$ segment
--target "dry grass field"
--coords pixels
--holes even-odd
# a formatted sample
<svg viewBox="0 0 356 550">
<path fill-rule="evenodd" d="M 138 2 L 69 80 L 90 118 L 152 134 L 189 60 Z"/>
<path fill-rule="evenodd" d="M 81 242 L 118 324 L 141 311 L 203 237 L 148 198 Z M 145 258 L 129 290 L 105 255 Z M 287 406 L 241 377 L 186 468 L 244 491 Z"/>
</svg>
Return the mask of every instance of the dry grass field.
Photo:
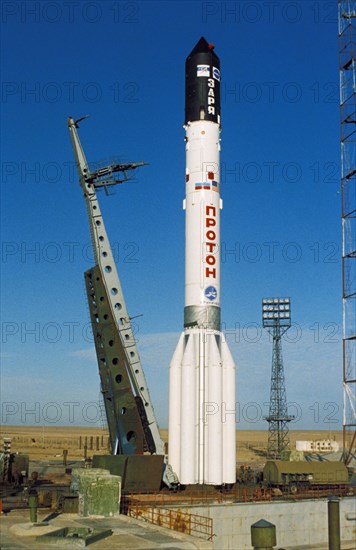
<svg viewBox="0 0 356 550">
<path fill-rule="evenodd" d="M 63 450 L 68 450 L 68 460 L 84 458 L 84 448 L 86 444 L 88 457 L 98 453 L 104 453 L 108 451 L 108 432 L 100 428 L 48 426 L 0 426 L 0 446 L 2 446 L 2 437 L 8 437 L 12 439 L 12 451 L 30 454 L 30 459 L 53 459 L 60 459 L 63 455 Z M 238 464 L 262 465 L 265 460 L 263 453 L 266 451 L 268 431 L 239 430 L 237 434 L 237 445 L 236 452 Z M 342 446 L 342 431 L 290 431 L 291 450 L 295 449 L 295 440 L 307 440 L 334 439 Z M 166 443 L 168 439 L 168 430 L 162 429 L 161 434 L 163 439 Z"/>
</svg>

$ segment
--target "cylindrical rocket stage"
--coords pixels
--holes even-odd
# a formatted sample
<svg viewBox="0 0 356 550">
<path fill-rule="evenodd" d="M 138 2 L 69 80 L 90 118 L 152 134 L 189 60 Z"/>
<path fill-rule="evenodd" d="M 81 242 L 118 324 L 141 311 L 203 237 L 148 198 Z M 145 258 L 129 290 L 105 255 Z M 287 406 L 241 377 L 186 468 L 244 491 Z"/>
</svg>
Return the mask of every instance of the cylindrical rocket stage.
<svg viewBox="0 0 356 550">
<path fill-rule="evenodd" d="M 186 252 L 184 328 L 170 366 L 169 427 L 169 462 L 177 474 L 181 484 L 230 484 L 236 482 L 235 415 L 235 365 L 221 330 L 220 317 L 220 211 L 222 207 L 220 196 L 220 62 L 211 45 L 202 37 L 186 60 L 186 104 L 185 108 L 186 152 L 186 196 L 183 204 L 186 214 Z"/>
</svg>

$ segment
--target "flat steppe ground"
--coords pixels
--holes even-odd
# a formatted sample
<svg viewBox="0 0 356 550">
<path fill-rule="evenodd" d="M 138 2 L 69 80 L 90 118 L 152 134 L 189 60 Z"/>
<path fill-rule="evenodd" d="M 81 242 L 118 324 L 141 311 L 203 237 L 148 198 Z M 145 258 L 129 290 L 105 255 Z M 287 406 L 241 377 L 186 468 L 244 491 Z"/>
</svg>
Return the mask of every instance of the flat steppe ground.
<svg viewBox="0 0 356 550">
<path fill-rule="evenodd" d="M 11 451 L 29 454 L 31 460 L 59 460 L 63 455 L 63 450 L 68 450 L 68 460 L 77 460 L 84 457 L 84 446 L 87 445 L 87 454 L 90 458 L 94 454 L 102 454 L 108 451 L 108 430 L 96 427 L 36 426 L 0 426 L 0 451 L 2 446 L 2 438 L 7 437 L 11 438 Z M 257 466 L 262 465 L 266 460 L 264 454 L 267 446 L 268 430 L 237 430 L 237 436 L 236 455 L 238 464 L 249 464 Z M 314 430 L 309 431 L 298 430 L 290 432 L 290 449 L 295 450 L 295 440 L 316 440 L 335 439 L 342 448 L 342 431 Z M 162 428 L 161 436 L 166 443 L 168 439 L 168 430 Z"/>
</svg>

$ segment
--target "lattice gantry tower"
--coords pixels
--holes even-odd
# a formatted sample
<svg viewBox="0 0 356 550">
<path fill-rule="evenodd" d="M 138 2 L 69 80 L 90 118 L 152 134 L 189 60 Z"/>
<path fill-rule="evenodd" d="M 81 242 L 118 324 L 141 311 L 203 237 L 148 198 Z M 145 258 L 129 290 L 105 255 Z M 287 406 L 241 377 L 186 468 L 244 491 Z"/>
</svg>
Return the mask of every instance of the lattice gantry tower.
<svg viewBox="0 0 356 550">
<path fill-rule="evenodd" d="M 341 154 L 341 185 L 342 207 L 342 290 L 343 312 L 343 375 L 344 397 L 343 433 L 344 460 L 347 465 L 356 453 L 356 93 L 356 78 L 355 63 L 356 41 L 356 0 L 338 0 L 338 18 L 340 90 L 340 126 Z"/>
</svg>

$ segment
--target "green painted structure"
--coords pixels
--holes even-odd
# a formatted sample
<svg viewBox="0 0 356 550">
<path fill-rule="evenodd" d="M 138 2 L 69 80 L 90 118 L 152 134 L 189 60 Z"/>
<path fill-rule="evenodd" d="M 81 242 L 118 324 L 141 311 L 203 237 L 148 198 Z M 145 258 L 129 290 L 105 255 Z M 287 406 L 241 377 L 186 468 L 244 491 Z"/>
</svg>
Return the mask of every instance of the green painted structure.
<svg viewBox="0 0 356 550">
<path fill-rule="evenodd" d="M 108 472 L 99 472 L 95 470 L 85 469 L 80 472 L 76 472 L 75 476 L 77 477 L 79 498 L 78 509 L 78 514 L 83 517 L 92 516 L 97 516 L 112 517 L 120 513 L 121 487 L 121 477 L 112 475 Z"/>
<path fill-rule="evenodd" d="M 122 480 L 122 490 L 126 493 L 133 493 L 149 491 L 158 491 L 161 487 L 164 464 L 164 455 L 94 455 L 93 460 L 93 466 L 96 468 L 104 468 L 110 471 L 111 474 L 120 476 Z"/>
<path fill-rule="evenodd" d="M 263 472 L 263 480 L 272 486 L 286 485 L 284 486 L 301 484 L 306 485 L 341 485 L 348 484 L 349 480 L 348 470 L 342 462 L 323 462 L 315 461 L 311 462 L 305 461 L 288 461 L 272 460 L 266 462 Z"/>
</svg>

